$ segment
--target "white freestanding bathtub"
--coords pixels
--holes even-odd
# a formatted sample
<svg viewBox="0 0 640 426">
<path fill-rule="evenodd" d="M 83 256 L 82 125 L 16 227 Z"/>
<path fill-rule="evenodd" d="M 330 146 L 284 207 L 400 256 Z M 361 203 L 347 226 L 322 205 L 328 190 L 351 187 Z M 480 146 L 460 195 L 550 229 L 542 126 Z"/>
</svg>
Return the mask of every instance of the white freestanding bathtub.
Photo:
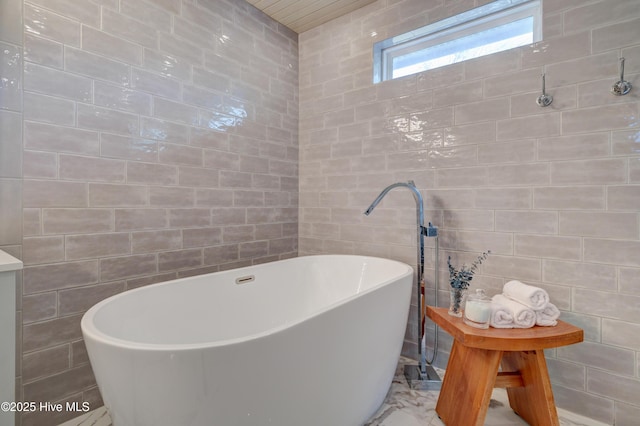
<svg viewBox="0 0 640 426">
<path fill-rule="evenodd" d="M 413 270 L 408 265 L 387 259 L 342 255 L 323 255 L 296 258 L 157 284 L 116 295 L 93 306 L 82 318 L 82 331 L 99 388 L 115 426 L 265 426 L 354 426 L 364 424 L 383 402 L 392 381 L 401 349 L 410 304 Z"/>
</svg>

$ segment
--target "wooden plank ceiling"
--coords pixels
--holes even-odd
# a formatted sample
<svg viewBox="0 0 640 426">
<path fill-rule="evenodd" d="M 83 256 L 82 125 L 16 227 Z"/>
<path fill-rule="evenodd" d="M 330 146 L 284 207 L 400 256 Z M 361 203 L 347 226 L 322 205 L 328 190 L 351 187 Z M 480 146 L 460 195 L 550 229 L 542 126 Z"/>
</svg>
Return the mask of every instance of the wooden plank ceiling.
<svg viewBox="0 0 640 426">
<path fill-rule="evenodd" d="M 298 33 L 303 32 L 369 4 L 377 0 L 246 0 L 251 4 L 261 10 L 274 19 Z"/>
</svg>

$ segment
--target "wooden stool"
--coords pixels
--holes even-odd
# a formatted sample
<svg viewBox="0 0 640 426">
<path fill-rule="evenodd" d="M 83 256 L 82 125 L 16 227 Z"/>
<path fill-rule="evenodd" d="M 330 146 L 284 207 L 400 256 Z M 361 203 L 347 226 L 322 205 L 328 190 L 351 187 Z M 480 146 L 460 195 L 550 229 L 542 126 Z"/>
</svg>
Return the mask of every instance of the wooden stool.
<svg viewBox="0 0 640 426">
<path fill-rule="evenodd" d="M 511 408 L 531 426 L 559 426 L 558 418 L 544 355 L 544 349 L 573 344 L 583 341 L 583 330 L 560 320 L 555 327 L 536 327 L 525 329 L 479 329 L 465 325 L 462 319 L 448 314 L 448 309 L 427 306 L 427 316 L 452 336 L 454 340 L 436 409 L 441 420 L 448 426 L 483 426 L 492 393 L 493 387 L 505 387 L 507 391 Z M 501 364 L 503 371 L 497 372 Z"/>
</svg>

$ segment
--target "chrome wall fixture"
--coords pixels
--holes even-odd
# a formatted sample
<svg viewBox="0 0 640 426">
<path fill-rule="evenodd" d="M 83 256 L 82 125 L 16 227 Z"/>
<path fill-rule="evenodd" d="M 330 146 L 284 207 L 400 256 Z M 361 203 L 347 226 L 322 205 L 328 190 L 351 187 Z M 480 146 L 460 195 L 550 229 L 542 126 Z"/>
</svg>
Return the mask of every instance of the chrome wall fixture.
<svg viewBox="0 0 640 426">
<path fill-rule="evenodd" d="M 628 94 L 631 90 L 632 86 L 630 82 L 624 80 L 624 67 L 625 59 L 623 56 L 620 60 L 619 71 L 620 69 L 620 80 L 615 83 L 611 88 L 611 92 L 613 95 L 620 96 Z"/>
<path fill-rule="evenodd" d="M 542 77 L 542 94 L 537 98 L 536 102 L 538 106 L 542 107 L 546 107 L 552 104 L 553 98 L 551 95 L 546 94 L 545 85 L 545 75 L 543 72 Z"/>
</svg>

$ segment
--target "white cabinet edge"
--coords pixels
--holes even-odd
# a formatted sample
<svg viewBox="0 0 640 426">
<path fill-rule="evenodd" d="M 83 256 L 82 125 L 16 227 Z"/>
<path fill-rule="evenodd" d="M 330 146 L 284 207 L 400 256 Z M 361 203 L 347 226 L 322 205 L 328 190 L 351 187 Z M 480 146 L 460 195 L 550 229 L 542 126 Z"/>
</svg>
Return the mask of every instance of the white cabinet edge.
<svg viewBox="0 0 640 426">
<path fill-rule="evenodd" d="M 23 267 L 23 263 L 18 259 L 1 250 L 0 251 L 0 272 L 7 272 L 21 270 Z"/>
</svg>

